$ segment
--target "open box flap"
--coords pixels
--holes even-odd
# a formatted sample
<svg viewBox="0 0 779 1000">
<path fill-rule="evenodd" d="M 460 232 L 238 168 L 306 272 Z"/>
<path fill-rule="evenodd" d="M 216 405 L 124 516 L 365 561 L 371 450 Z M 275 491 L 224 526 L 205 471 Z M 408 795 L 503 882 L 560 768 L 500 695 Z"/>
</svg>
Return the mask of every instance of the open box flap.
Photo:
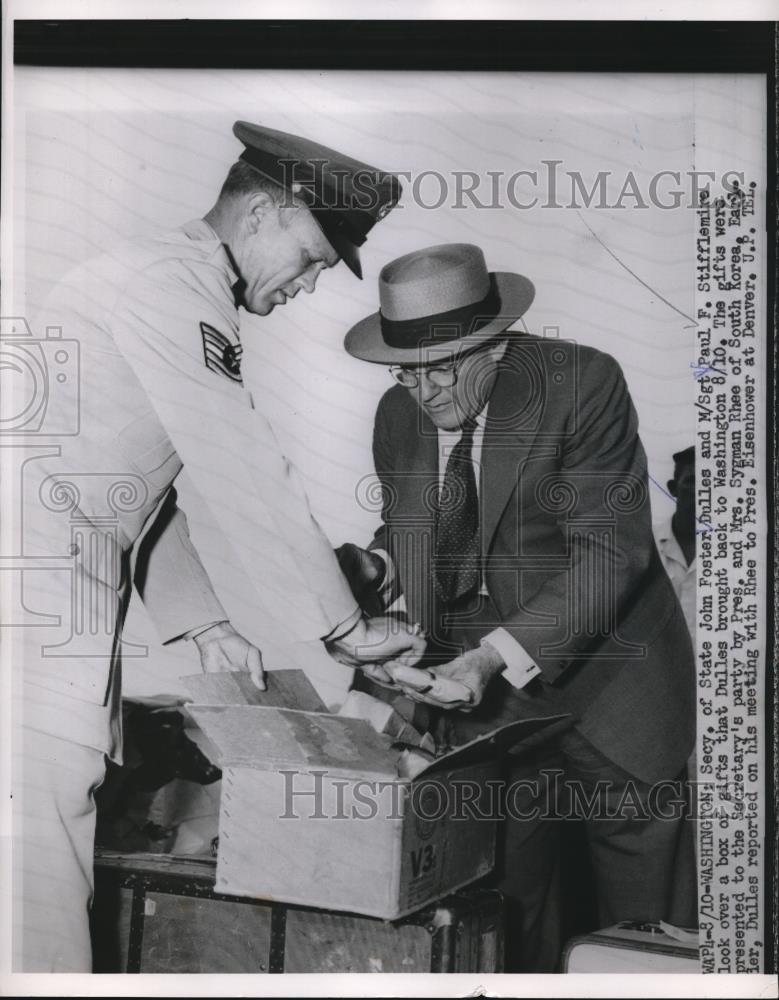
<svg viewBox="0 0 779 1000">
<path fill-rule="evenodd" d="M 334 772 L 397 778 L 398 753 L 392 746 L 392 737 L 378 733 L 364 720 L 290 709 L 247 705 L 187 705 L 188 711 L 206 735 L 216 746 L 220 755 L 219 766 L 245 766 L 263 770 L 275 770 L 301 768 L 319 768 Z"/>
<path fill-rule="evenodd" d="M 199 705 L 252 705 L 303 710 L 313 712 L 327 712 L 327 708 L 304 671 L 298 669 L 270 670 L 265 671 L 266 691 L 257 689 L 247 671 L 201 673 L 180 678 L 194 702 Z"/>
<path fill-rule="evenodd" d="M 462 745 L 437 758 L 415 775 L 414 781 L 438 771 L 474 764 L 497 756 L 501 753 L 514 748 L 514 753 L 521 753 L 521 747 L 517 746 L 534 735 L 546 730 L 545 736 L 562 731 L 574 725 L 576 720 L 572 715 L 565 714 L 547 717 L 518 720 L 478 737 L 470 742 Z"/>
</svg>

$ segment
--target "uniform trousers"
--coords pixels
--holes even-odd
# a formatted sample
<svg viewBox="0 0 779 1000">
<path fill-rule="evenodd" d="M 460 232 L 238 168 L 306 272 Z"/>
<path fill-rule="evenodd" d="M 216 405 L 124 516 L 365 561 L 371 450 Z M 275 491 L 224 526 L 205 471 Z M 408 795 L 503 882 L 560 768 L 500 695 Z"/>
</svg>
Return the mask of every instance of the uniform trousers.
<svg viewBox="0 0 779 1000">
<path fill-rule="evenodd" d="M 13 971 L 31 973 L 92 972 L 92 960 L 88 915 L 94 888 L 93 861 L 96 812 L 94 794 L 105 776 L 105 755 L 100 751 L 24 727 L 17 730 L 14 751 L 13 931 Z"/>
</svg>

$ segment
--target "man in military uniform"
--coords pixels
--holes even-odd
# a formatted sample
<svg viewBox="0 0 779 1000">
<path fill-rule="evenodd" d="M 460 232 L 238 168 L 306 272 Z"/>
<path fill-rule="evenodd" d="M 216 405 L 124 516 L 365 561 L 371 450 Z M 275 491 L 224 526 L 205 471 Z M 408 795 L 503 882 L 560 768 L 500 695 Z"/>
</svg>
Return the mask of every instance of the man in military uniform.
<svg viewBox="0 0 779 1000">
<path fill-rule="evenodd" d="M 170 232 L 125 244 L 76 269 L 58 286 L 43 312 L 42 323 L 59 326 L 79 343 L 81 378 L 53 386 L 79 408 L 81 432 L 28 461 L 23 474 L 26 555 L 67 560 L 66 572 L 25 573 L 25 606 L 72 626 L 70 640 L 55 646 L 41 628 L 25 628 L 17 681 L 14 789 L 14 965 L 17 972 L 91 971 L 88 908 L 93 886 L 94 791 L 104 777 L 105 755 L 120 760 L 120 654 L 122 622 L 134 580 L 163 642 L 190 638 L 198 646 L 203 670 L 248 669 L 258 686 L 264 686 L 261 652 L 232 627 L 191 541 L 172 486 L 183 465 L 223 532 L 226 558 L 241 566 L 258 593 L 257 613 L 282 615 L 299 640 L 323 639 L 334 657 L 354 665 L 400 657 L 415 663 L 425 642 L 412 630 L 364 618 L 340 572 L 332 548 L 311 515 L 302 483 L 242 383 L 238 306 L 263 317 L 301 291 L 312 292 L 321 273 L 343 259 L 359 277 L 359 244 L 401 195 L 397 178 L 305 139 L 239 121 L 233 129 L 245 148 L 208 215 Z"/>
</svg>

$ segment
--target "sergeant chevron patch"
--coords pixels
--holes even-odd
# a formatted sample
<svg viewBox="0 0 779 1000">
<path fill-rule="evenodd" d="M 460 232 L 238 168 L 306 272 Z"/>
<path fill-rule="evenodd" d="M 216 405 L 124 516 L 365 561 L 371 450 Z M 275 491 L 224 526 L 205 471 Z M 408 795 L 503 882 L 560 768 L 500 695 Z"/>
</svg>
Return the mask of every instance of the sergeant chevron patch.
<svg viewBox="0 0 779 1000">
<path fill-rule="evenodd" d="M 240 368 L 241 364 L 242 348 L 241 344 L 232 344 L 225 335 L 206 322 L 201 322 L 200 327 L 203 341 L 204 355 L 206 367 L 218 374 L 222 375 L 239 384 L 243 384 Z"/>
</svg>

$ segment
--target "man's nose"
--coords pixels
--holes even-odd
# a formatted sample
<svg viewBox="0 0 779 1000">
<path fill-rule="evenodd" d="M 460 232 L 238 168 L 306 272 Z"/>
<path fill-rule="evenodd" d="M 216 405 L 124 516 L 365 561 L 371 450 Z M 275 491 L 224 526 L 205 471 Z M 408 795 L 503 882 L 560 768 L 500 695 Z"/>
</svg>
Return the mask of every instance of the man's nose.
<svg viewBox="0 0 779 1000">
<path fill-rule="evenodd" d="M 312 293 L 315 289 L 317 281 L 322 269 L 320 265 L 316 267 L 308 270 L 298 277 L 297 283 L 308 294 Z"/>
</svg>

